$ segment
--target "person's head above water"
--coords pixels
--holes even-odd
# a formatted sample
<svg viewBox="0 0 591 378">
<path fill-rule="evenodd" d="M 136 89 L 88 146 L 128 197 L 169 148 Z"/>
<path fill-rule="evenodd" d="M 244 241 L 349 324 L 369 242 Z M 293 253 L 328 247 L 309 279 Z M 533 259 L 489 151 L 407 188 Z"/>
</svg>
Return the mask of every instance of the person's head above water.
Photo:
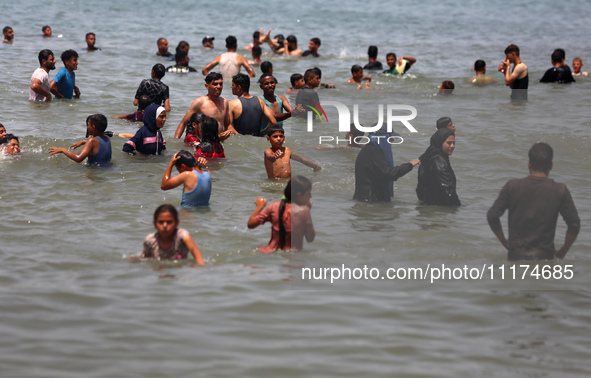
<svg viewBox="0 0 591 378">
<path fill-rule="evenodd" d="M 533 145 L 528 152 L 528 156 L 529 160 L 528 164 L 530 171 L 541 172 L 548 174 L 552 168 L 553 164 L 553 149 L 548 143 L 538 142 Z"/>
<path fill-rule="evenodd" d="M 436 121 L 436 127 L 438 130 L 443 128 L 447 128 L 455 132 L 455 126 L 451 118 L 449 117 L 442 117 Z"/>
</svg>

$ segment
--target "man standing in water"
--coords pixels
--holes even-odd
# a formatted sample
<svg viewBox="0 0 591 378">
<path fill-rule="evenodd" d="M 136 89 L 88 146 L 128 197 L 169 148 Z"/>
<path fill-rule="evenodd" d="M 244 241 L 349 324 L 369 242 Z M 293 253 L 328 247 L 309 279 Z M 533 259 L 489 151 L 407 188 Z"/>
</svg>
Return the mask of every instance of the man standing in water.
<svg viewBox="0 0 591 378">
<path fill-rule="evenodd" d="M 38 57 L 40 68 L 37 68 L 32 75 L 30 83 L 29 100 L 38 101 L 43 101 L 50 102 L 52 96 L 50 90 L 49 70 L 55 70 L 55 60 L 54 53 L 50 50 L 46 49 L 39 52 Z"/>
<path fill-rule="evenodd" d="M 175 132 L 174 138 L 181 137 L 188 121 L 194 113 L 202 113 L 217 120 L 218 122 L 218 131 L 220 139 L 227 139 L 232 133 L 236 134 L 236 131 L 231 124 L 228 109 L 228 101 L 221 97 L 223 86 L 223 78 L 220 73 L 212 72 L 205 77 L 205 84 L 208 94 L 195 99 L 180 122 Z"/>
<path fill-rule="evenodd" d="M 229 102 L 229 108 L 230 120 L 235 130 L 242 135 L 246 135 L 261 136 L 261 126 L 265 117 L 271 126 L 277 124 L 272 109 L 267 106 L 262 98 L 253 96 L 249 94 L 250 84 L 250 80 L 248 76 L 244 74 L 238 74 L 232 78 L 232 92 L 238 98 Z"/>
<path fill-rule="evenodd" d="M 233 36 L 228 36 L 226 39 L 226 44 L 227 52 L 218 56 L 204 67 L 202 71 L 203 75 L 207 75 L 209 71 L 219 64 L 220 66 L 220 72 L 223 76 L 224 80 L 228 81 L 240 72 L 240 67 L 244 67 L 250 77 L 255 77 L 255 73 L 245 57 L 236 53 L 237 47 L 237 39 Z"/>
<path fill-rule="evenodd" d="M 512 89 L 511 96 L 511 101 L 522 100 L 527 100 L 528 78 L 528 67 L 521 61 L 519 55 L 520 53 L 518 45 L 511 44 L 505 49 L 506 59 L 498 66 L 498 70 L 505 75 L 505 84 Z M 514 66 L 511 73 L 510 66 L 512 63 Z"/>
<path fill-rule="evenodd" d="M 487 215 L 489 225 L 501 243 L 508 251 L 508 260 L 513 261 L 523 260 L 562 259 L 566 254 L 576 239 L 580 228 L 580 220 L 570 193 L 565 184 L 555 182 L 547 177 L 552 168 L 553 150 L 549 144 L 538 142 L 531 147 L 528 154 L 529 159 L 528 164 L 530 175 L 522 179 L 512 179 L 506 183 Z M 561 249 L 556 251 L 554 242 L 558 213 L 562 216 L 567 226 L 565 241 Z M 500 219 L 507 208 L 509 212 L 509 241 L 505 239 Z"/>
</svg>

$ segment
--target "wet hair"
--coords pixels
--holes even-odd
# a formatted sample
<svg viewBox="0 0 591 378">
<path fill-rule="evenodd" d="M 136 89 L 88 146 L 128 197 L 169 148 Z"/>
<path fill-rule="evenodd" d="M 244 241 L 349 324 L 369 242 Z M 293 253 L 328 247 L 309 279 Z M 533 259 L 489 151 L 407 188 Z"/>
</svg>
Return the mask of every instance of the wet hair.
<svg viewBox="0 0 591 378">
<path fill-rule="evenodd" d="M 262 50 L 260 46 L 253 46 L 252 50 L 252 54 L 253 58 L 260 58 L 260 57 L 262 54 Z"/>
<path fill-rule="evenodd" d="M 197 164 L 196 160 L 192 153 L 189 152 L 185 150 L 180 150 L 178 154 L 179 159 L 175 161 L 175 168 L 179 168 L 183 165 L 184 165 L 190 168 L 195 167 Z"/>
<path fill-rule="evenodd" d="M 188 54 L 187 52 L 182 50 L 178 50 L 175 55 L 175 60 L 177 64 L 188 56 Z"/>
<path fill-rule="evenodd" d="M 107 118 L 102 114 L 95 114 L 88 116 L 86 122 L 96 127 L 97 131 L 99 131 L 99 133 L 104 133 L 107 128 L 108 122 Z"/>
<path fill-rule="evenodd" d="M 3 33 L 7 33 L 9 30 L 13 30 L 13 28 L 9 26 L 5 26 L 3 29 Z"/>
<path fill-rule="evenodd" d="M 176 52 L 181 51 L 181 49 L 189 48 L 190 47 L 189 43 L 183 40 L 179 42 L 176 48 Z"/>
<path fill-rule="evenodd" d="M 6 144 L 12 140 L 16 140 L 20 145 L 19 139 L 18 137 L 11 133 L 7 134 L 4 140 L 5 142 L 2 144 Z"/>
<path fill-rule="evenodd" d="M 145 110 L 145 108 L 151 104 L 152 104 L 152 102 L 151 98 L 147 95 L 143 94 L 145 95 L 141 95 L 138 99 L 138 110 Z"/>
<path fill-rule="evenodd" d="M 314 67 L 313 69 L 318 75 L 320 79 L 322 76 L 322 72 L 320 68 L 318 67 Z"/>
<path fill-rule="evenodd" d="M 564 58 L 565 60 L 565 51 L 562 49 L 555 49 L 551 56 L 551 59 L 553 63 L 560 63 Z"/>
<path fill-rule="evenodd" d="M 165 76 L 166 70 L 166 69 L 163 64 L 159 63 L 157 64 L 155 64 L 152 68 L 153 73 L 154 71 L 154 76 L 158 79 L 160 79 Z"/>
<path fill-rule="evenodd" d="M 41 50 L 38 55 L 39 64 L 41 65 L 42 64 L 42 60 L 48 60 L 49 58 L 49 56 L 53 55 L 55 56 L 53 52 L 52 51 L 48 49 L 43 49 L 45 50 Z"/>
<path fill-rule="evenodd" d="M 438 130 L 443 128 L 447 128 L 449 125 L 453 123 L 451 118 L 449 117 L 442 117 L 436 121 L 436 127 Z"/>
<path fill-rule="evenodd" d="M 484 60 L 476 60 L 474 64 L 474 70 L 478 72 L 482 71 L 486 68 L 486 64 Z"/>
<path fill-rule="evenodd" d="M 273 69 L 273 65 L 272 63 L 268 61 L 265 61 L 260 64 L 260 68 L 263 74 L 264 73 L 269 73 L 269 71 Z"/>
<path fill-rule="evenodd" d="M 42 28 L 42 32 L 45 32 L 45 30 L 50 29 L 52 28 L 48 25 L 44 25 Z"/>
<path fill-rule="evenodd" d="M 541 142 L 537 142 L 530 149 L 528 153 L 529 162 L 532 170 L 540 172 L 549 172 L 552 166 L 553 154 L 553 149 L 549 144 Z"/>
<path fill-rule="evenodd" d="M 69 49 L 70 50 L 65 50 L 61 55 L 60 57 L 62 61 L 64 63 L 74 57 L 77 58 L 79 57 L 77 52 L 75 50 Z"/>
<path fill-rule="evenodd" d="M 394 60 L 398 59 L 397 58 L 395 53 L 391 52 L 390 51 L 387 55 L 386 53 L 386 58 L 390 57 L 394 57 Z"/>
<path fill-rule="evenodd" d="M 163 204 L 158 207 L 155 211 L 153 217 L 153 221 L 157 221 L 159 215 L 163 213 L 169 212 L 177 223 L 179 222 L 178 213 L 176 209 L 173 205 L 167 204 Z"/>
<path fill-rule="evenodd" d="M 304 80 L 306 84 L 313 78 L 317 76 L 319 76 L 317 71 L 314 69 L 308 69 L 307 71 L 306 69 L 304 76 Z"/>
<path fill-rule="evenodd" d="M 218 123 L 213 117 L 204 116 L 201 126 L 202 142 L 200 146 L 202 152 L 209 153 L 213 153 L 214 151 L 213 143 L 219 143 L 220 141 L 218 133 Z"/>
<path fill-rule="evenodd" d="M 280 47 L 279 47 L 280 49 L 283 45 L 285 38 L 283 34 L 278 34 L 274 36 L 274 39 L 277 39 L 277 43 L 278 43 Z"/>
<path fill-rule="evenodd" d="M 285 133 L 283 128 L 281 126 L 277 125 L 272 125 L 267 128 L 267 132 L 266 133 L 268 137 L 269 137 L 276 132 L 279 132 L 283 134 Z"/>
<path fill-rule="evenodd" d="M 196 135 L 196 131 L 193 126 L 193 122 L 199 125 L 202 125 L 203 121 L 206 116 L 204 114 L 200 113 L 193 113 L 187 122 L 185 130 L 185 134 L 187 135 L 191 134 Z"/>
<path fill-rule="evenodd" d="M 363 68 L 361 66 L 357 65 L 353 65 L 351 68 L 351 72 L 352 74 L 356 73 L 360 71 L 363 71 Z"/>
<path fill-rule="evenodd" d="M 260 31 L 255 31 L 253 34 L 253 39 L 259 39 L 260 37 Z"/>
<path fill-rule="evenodd" d="M 160 38 L 158 38 L 157 41 L 157 45 L 159 45 L 164 41 L 167 39 L 162 37 Z"/>
<path fill-rule="evenodd" d="M 263 78 L 264 79 L 268 77 L 272 77 L 277 85 L 278 81 L 277 80 L 272 74 L 268 73 L 264 73 L 260 76 L 259 81 L 262 85 Z"/>
<path fill-rule="evenodd" d="M 4 128 L 5 132 L 6 131 L 6 127 L 2 124 L 0 122 L 0 128 Z"/>
<path fill-rule="evenodd" d="M 226 38 L 226 47 L 229 49 L 236 49 L 237 47 L 237 40 L 235 36 L 234 36 L 231 35 Z"/>
<path fill-rule="evenodd" d="M 368 56 L 371 58 L 377 58 L 378 53 L 378 49 L 377 46 L 373 45 L 370 45 L 368 49 Z"/>
<path fill-rule="evenodd" d="M 582 64 L 583 64 L 582 59 L 580 57 L 576 57 L 573 59 L 573 63 L 574 62 L 578 61 L 579 62 Z"/>
<path fill-rule="evenodd" d="M 90 37 L 91 35 L 96 37 L 95 33 L 91 32 L 88 32 L 87 34 L 86 32 L 85 39 L 88 39 L 89 35 Z"/>
<path fill-rule="evenodd" d="M 441 90 L 443 94 L 452 94 L 454 89 L 455 89 L 455 83 L 454 85 L 453 81 L 447 80 L 445 81 L 443 81 L 441 85 L 442 86 L 442 90 Z"/>
<path fill-rule="evenodd" d="M 508 46 L 507 47 L 504 52 L 506 54 L 512 53 L 515 52 L 518 57 L 520 53 L 520 51 L 518 46 L 514 44 L 512 44 Z"/>
<path fill-rule="evenodd" d="M 315 44 L 319 46 L 321 45 L 321 41 L 320 39 L 315 37 L 316 38 L 312 38 L 309 40 L 315 43 Z"/>
<path fill-rule="evenodd" d="M 219 73 L 215 72 L 210 72 L 204 79 L 207 84 L 209 84 L 214 81 L 219 80 L 223 80 L 223 76 Z"/>
<path fill-rule="evenodd" d="M 284 191 L 284 198 L 281 202 L 279 208 L 279 244 L 277 248 L 284 249 L 286 240 L 286 231 L 285 226 L 283 220 L 283 216 L 285 209 L 286 203 L 291 203 L 292 199 L 292 193 L 299 194 L 305 193 L 311 189 L 312 185 L 311 181 L 307 178 L 303 176 L 298 175 L 291 178 L 286 187 Z"/>
<path fill-rule="evenodd" d="M 300 74 L 296 73 L 291 75 L 290 80 L 292 87 L 295 86 L 296 82 L 303 78 L 304 77 Z"/>
<path fill-rule="evenodd" d="M 248 93 L 250 88 L 250 79 L 248 75 L 241 73 L 238 74 L 232 77 L 232 81 L 236 86 L 240 86 L 244 92 Z"/>
<path fill-rule="evenodd" d="M 297 39 L 294 35 L 290 35 L 285 39 L 289 42 L 287 43 L 295 43 L 297 46 Z"/>
</svg>

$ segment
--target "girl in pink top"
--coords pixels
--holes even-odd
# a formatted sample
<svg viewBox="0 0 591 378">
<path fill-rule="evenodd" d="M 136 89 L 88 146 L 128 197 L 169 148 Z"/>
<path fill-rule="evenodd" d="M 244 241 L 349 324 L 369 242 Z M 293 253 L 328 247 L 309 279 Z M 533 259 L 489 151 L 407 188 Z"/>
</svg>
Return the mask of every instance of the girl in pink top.
<svg viewBox="0 0 591 378">
<path fill-rule="evenodd" d="M 272 232 L 268 246 L 256 248 L 261 252 L 268 253 L 273 252 L 278 249 L 291 250 L 302 250 L 304 235 L 308 242 L 312 242 L 315 237 L 315 230 L 311 218 L 310 210 L 312 206 L 311 195 L 311 190 L 312 184 L 308 178 L 301 176 L 295 176 L 287 183 L 282 200 L 273 203 L 265 208 L 267 201 L 264 197 L 259 197 L 254 201 L 257 207 L 249 219 L 248 224 L 248 228 L 255 228 L 264 223 L 270 221 L 272 225 Z M 292 191 L 294 195 L 292 198 Z"/>
</svg>

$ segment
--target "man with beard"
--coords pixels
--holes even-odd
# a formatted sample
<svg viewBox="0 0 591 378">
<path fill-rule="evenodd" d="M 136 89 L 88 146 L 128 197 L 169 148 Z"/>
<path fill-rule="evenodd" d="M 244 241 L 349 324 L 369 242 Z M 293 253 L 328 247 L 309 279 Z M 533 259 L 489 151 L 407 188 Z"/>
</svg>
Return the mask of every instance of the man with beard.
<svg viewBox="0 0 591 378">
<path fill-rule="evenodd" d="M 44 101 L 48 102 L 51 101 L 50 82 L 48 72 L 55 69 L 55 59 L 54 54 L 51 50 L 45 49 L 39 52 L 38 59 L 41 67 L 36 69 L 31 77 L 29 99 L 35 101 Z"/>
</svg>

